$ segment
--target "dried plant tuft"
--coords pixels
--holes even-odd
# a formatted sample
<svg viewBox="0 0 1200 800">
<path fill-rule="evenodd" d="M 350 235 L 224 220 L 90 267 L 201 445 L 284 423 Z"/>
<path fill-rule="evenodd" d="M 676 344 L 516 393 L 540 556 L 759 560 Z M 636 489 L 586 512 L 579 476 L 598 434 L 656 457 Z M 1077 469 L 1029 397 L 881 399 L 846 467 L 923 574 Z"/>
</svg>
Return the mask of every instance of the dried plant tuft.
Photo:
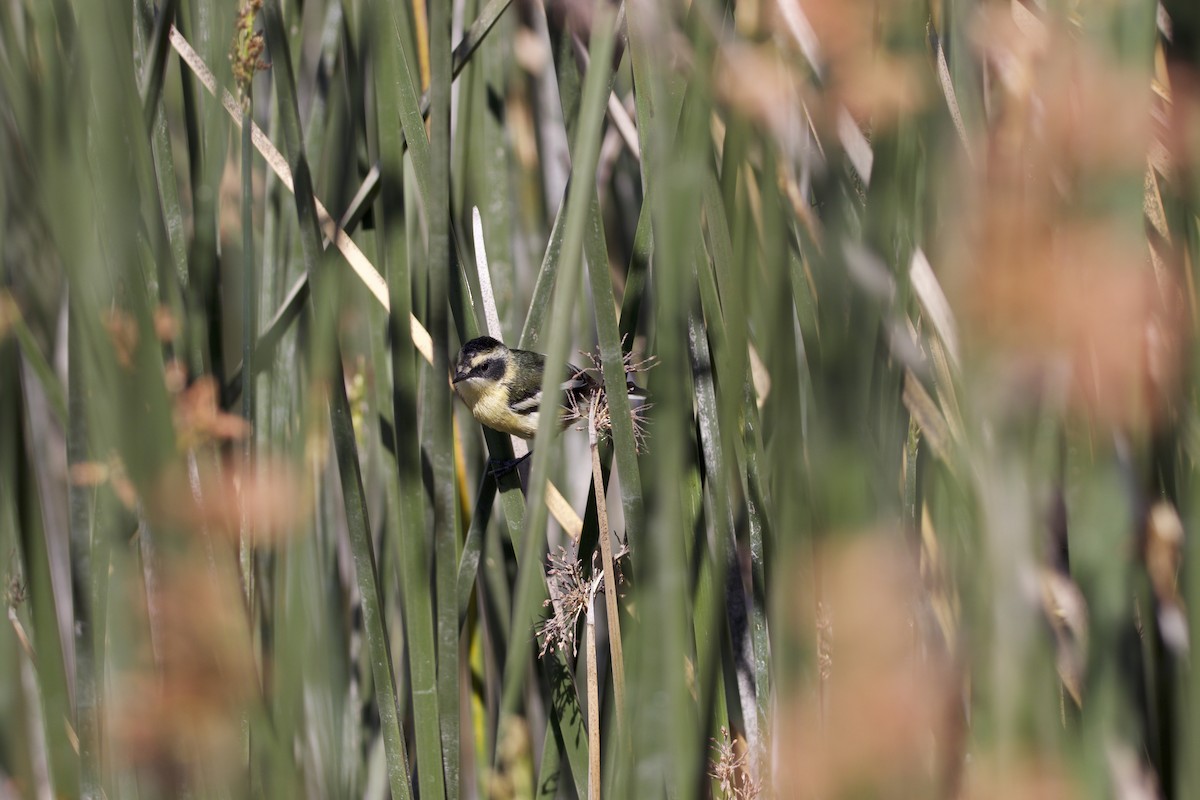
<svg viewBox="0 0 1200 800">
<path fill-rule="evenodd" d="M 593 558 L 592 573 L 596 578 L 591 580 L 584 576 L 582 563 L 570 557 L 564 547 L 559 547 L 558 552 L 549 554 L 548 582 L 559 601 L 555 604 L 547 598 L 543 606 L 552 606 L 555 612 L 538 629 L 537 633 L 543 639 L 539 656 L 543 657 L 553 649 L 564 650 L 569 648 L 573 656 L 577 653 L 576 633 L 580 616 L 585 612 L 594 592 L 595 581 L 602 579 L 602 574 L 597 570 Z"/>
<path fill-rule="evenodd" d="M 256 16 L 263 6 L 263 0 L 243 0 L 237 13 L 235 34 L 229 58 L 231 62 L 233 75 L 237 84 L 243 112 L 250 108 L 250 95 L 253 77 L 256 72 L 268 69 L 271 65 L 260 58 L 265 48 L 263 33 L 254 30 Z"/>
<path fill-rule="evenodd" d="M 720 739 L 712 739 L 715 757 L 710 765 L 709 776 L 718 783 L 724 796 L 733 800 L 756 800 L 762 793 L 761 783 L 751 775 L 748 756 L 744 743 L 735 740 L 725 726 L 720 727 Z"/>
<path fill-rule="evenodd" d="M 5 582 L 4 593 L 4 604 L 10 609 L 15 609 L 25 602 L 28 596 L 27 584 L 22 578 L 17 566 L 15 553 L 10 556 L 10 561 L 13 565 Z"/>
<path fill-rule="evenodd" d="M 594 351 L 581 351 L 581 355 L 589 362 L 590 366 L 579 370 L 571 376 L 572 380 L 586 374 L 595 379 L 596 389 L 590 393 L 582 396 L 568 395 L 564 417 L 568 424 L 586 425 L 594 412 L 597 435 L 602 439 L 611 438 L 612 418 L 602 377 L 602 362 L 598 349 Z M 648 439 L 648 413 L 653 404 L 646 402 L 631 402 L 631 418 L 635 442 L 638 452 L 645 452 Z M 633 376 L 657 366 L 657 357 L 640 358 L 631 353 L 624 353 L 623 361 L 627 385 L 631 390 L 636 386 Z"/>
<path fill-rule="evenodd" d="M 543 641 L 538 657 L 543 657 L 554 649 L 565 651 L 569 648 L 573 656 L 577 654 L 578 644 L 576 637 L 579 620 L 597 594 L 604 589 L 604 573 L 598 563 L 599 551 L 593 551 L 589 575 L 585 575 L 582 562 L 569 555 L 565 548 L 559 546 L 557 553 L 550 553 L 547 579 L 556 601 L 546 599 L 544 606 L 553 608 L 553 614 L 537 628 L 537 634 Z M 618 584 L 624 581 L 619 567 L 620 559 L 629 553 L 628 545 L 623 543 L 613 556 Z"/>
</svg>

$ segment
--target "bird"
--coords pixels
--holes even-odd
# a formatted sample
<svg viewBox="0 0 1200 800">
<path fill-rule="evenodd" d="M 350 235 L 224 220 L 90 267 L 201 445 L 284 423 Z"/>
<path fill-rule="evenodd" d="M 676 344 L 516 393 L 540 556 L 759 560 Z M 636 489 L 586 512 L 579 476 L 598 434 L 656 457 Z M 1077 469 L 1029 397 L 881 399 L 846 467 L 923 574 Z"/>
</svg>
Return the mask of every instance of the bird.
<svg viewBox="0 0 1200 800">
<path fill-rule="evenodd" d="M 459 352 L 452 381 L 455 392 L 462 399 L 478 422 L 492 429 L 528 440 L 535 436 L 538 426 L 545 358 L 542 354 L 531 351 L 507 348 L 501 341 L 488 336 L 482 336 L 467 342 Z M 599 385 L 588 373 L 568 364 L 569 377 L 562 385 L 569 404 L 571 396 L 583 401 Z"/>
<path fill-rule="evenodd" d="M 536 434 L 542 397 L 541 390 L 546 359 L 541 353 L 507 347 L 495 338 L 483 336 L 468 341 L 459 351 L 452 378 L 453 390 L 464 402 L 478 422 L 494 430 L 529 440 Z M 592 396 L 601 388 L 601 384 L 583 369 L 567 364 L 568 379 L 561 384 L 565 403 L 560 412 L 563 427 L 580 418 L 579 409 L 586 408 Z M 643 399 L 646 395 L 627 378 L 631 398 Z"/>
</svg>

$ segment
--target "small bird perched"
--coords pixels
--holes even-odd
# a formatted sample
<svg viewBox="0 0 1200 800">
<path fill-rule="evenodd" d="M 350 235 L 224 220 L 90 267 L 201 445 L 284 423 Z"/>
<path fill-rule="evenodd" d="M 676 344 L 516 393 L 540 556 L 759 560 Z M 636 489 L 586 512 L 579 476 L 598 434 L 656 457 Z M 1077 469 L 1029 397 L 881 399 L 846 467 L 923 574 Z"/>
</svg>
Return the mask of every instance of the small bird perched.
<svg viewBox="0 0 1200 800">
<path fill-rule="evenodd" d="M 483 336 L 467 342 L 459 352 L 453 378 L 454 389 L 480 423 L 495 430 L 531 440 L 537 432 L 545 358 L 537 352 L 509 348 L 494 338 Z M 570 377 L 562 386 L 566 393 L 584 400 L 597 386 L 596 382 L 582 370 L 568 364 Z"/>
<path fill-rule="evenodd" d="M 545 357 L 537 352 L 509 348 L 494 338 L 483 336 L 467 342 L 459 352 L 453 376 L 453 387 L 480 423 L 495 430 L 525 439 L 533 439 L 537 431 Z M 565 395 L 565 405 L 559 410 L 564 427 L 579 417 L 578 409 L 586 407 L 592 395 L 602 386 L 586 372 L 568 364 L 568 379 L 561 385 Z M 629 387 L 634 397 L 644 398 L 644 394 L 630 382 Z"/>
</svg>

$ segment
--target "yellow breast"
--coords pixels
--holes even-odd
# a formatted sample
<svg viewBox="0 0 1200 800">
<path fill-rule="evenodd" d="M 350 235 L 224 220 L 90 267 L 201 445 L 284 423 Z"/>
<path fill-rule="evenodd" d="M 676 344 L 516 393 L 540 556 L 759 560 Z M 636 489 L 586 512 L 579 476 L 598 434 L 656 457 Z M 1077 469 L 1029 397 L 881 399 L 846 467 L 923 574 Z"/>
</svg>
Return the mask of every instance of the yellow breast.
<svg viewBox="0 0 1200 800">
<path fill-rule="evenodd" d="M 486 383 L 477 379 L 469 379 L 456 384 L 456 391 L 466 404 L 477 421 L 486 426 L 498 431 L 526 439 L 532 439 L 536 433 L 538 421 L 538 412 L 522 415 L 516 414 L 509 408 L 507 390 L 501 385 L 494 383 Z"/>
</svg>

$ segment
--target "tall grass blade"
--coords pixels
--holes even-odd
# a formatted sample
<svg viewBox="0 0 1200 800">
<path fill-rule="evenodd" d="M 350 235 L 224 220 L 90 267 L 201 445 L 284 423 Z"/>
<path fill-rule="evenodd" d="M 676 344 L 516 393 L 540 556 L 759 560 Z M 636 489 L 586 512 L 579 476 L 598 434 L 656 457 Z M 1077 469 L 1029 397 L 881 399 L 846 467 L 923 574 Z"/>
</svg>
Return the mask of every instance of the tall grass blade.
<svg viewBox="0 0 1200 800">
<path fill-rule="evenodd" d="M 336 304 L 332 283 L 321 272 L 320 234 L 310 175 L 302 145 L 294 82 L 291 71 L 288 46 L 279 10 L 269 3 L 264 9 L 264 22 L 269 48 L 278 62 L 273 71 L 280 104 L 282 127 L 291 157 L 291 173 L 295 182 L 295 198 L 305 265 L 310 277 L 325 294 L 314 291 L 314 304 L 317 308 L 316 340 L 312 359 L 314 375 L 327 377 L 330 394 L 330 415 L 355 563 L 355 572 L 363 605 L 363 618 L 375 687 L 378 697 L 390 786 L 395 797 L 406 798 L 411 796 L 405 743 L 397 716 L 396 693 L 389 645 L 378 588 L 378 573 L 368 525 L 357 451 L 339 356 L 334 356 L 328 345 L 336 344 L 331 323 Z M 322 347 L 321 336 L 330 341 Z"/>
<path fill-rule="evenodd" d="M 425 411 L 432 437 L 425 442 L 424 452 L 432 467 L 435 570 L 439 718 L 446 796 L 459 796 L 459 619 L 457 598 L 458 548 L 454 471 L 454 450 L 451 439 L 450 405 L 452 398 L 441 386 L 443 378 L 451 373 L 450 302 L 451 283 L 457 277 L 457 266 L 452 256 L 450 209 L 450 91 L 451 87 L 450 16 L 448 5 L 435 2 L 430 9 L 430 180 L 427 197 L 429 293 L 429 327 L 434 343 L 432 374 L 428 375 Z"/>
</svg>

